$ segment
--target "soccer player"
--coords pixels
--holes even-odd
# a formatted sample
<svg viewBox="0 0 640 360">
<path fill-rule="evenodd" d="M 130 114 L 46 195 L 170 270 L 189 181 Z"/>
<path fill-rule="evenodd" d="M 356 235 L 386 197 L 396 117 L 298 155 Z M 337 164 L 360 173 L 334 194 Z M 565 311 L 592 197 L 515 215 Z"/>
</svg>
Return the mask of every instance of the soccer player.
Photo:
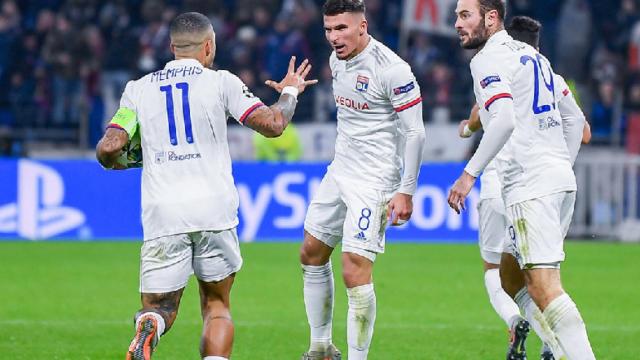
<svg viewBox="0 0 640 360">
<path fill-rule="evenodd" d="M 211 23 L 206 16 L 198 13 L 185 13 L 175 17 L 170 26 L 171 50 L 176 57 L 163 68 L 127 84 L 118 110 L 97 148 L 97 158 L 104 167 L 112 168 L 122 149 L 138 126 L 141 133 L 143 156 L 142 191 L 142 217 L 144 240 L 141 251 L 140 284 L 142 308 L 135 316 L 136 333 L 127 352 L 127 359 L 150 359 L 160 337 L 169 330 L 176 318 L 180 300 L 191 273 L 195 273 L 199 284 L 203 325 L 200 347 L 201 356 L 208 360 L 228 359 L 231 354 L 234 330 L 229 308 L 229 297 L 235 274 L 241 269 L 242 261 L 236 232 L 238 197 L 233 181 L 227 139 L 227 117 L 232 116 L 240 123 L 269 137 L 279 136 L 292 118 L 297 104 L 297 95 L 316 80 L 304 80 L 311 68 L 306 60 L 294 70 L 295 58 L 291 59 L 287 74 L 281 82 L 267 81 L 269 85 L 282 93 L 275 105 L 267 107 L 234 75 L 226 71 L 210 70 L 215 54 L 215 37 Z"/>
<path fill-rule="evenodd" d="M 415 190 L 426 136 L 423 122 L 420 89 L 409 65 L 388 48 L 368 34 L 364 2 L 360 0 L 327 0 L 323 6 L 325 35 L 334 51 L 330 58 L 334 97 L 337 105 L 338 133 L 334 157 L 308 209 L 304 225 L 305 231 L 300 256 L 303 271 L 305 307 L 310 327 L 310 346 L 302 359 L 341 359 L 340 353 L 332 344 L 332 326 L 334 287 L 330 256 L 338 243 L 342 241 L 343 278 L 347 289 L 348 304 L 347 327 L 348 360 L 367 359 L 376 315 L 376 299 L 372 279 L 372 270 L 376 256 L 384 251 L 386 224 L 398 225 L 407 221 L 412 214 L 412 195 Z"/>
<path fill-rule="evenodd" d="M 543 341 L 541 360 L 552 360 L 554 351 L 559 359 L 562 354 L 546 322 L 538 315 L 540 312 L 536 305 L 532 303 L 524 284 L 524 279 L 514 257 L 509 253 L 501 254 L 505 246 L 506 225 L 508 221 L 501 195 L 499 178 L 495 166 L 496 159 L 493 159 L 484 170 L 480 178 L 481 186 L 479 210 L 480 220 L 479 234 L 481 253 L 485 267 L 485 283 L 491 303 L 498 314 L 505 320 L 519 316 L 518 308 L 511 298 L 516 298 L 526 318 Z M 576 122 L 584 122 L 582 143 L 588 143 L 590 139 L 590 128 L 564 80 L 560 75 L 554 74 L 557 85 L 556 99 L 564 125 Z M 526 43 L 538 50 L 541 25 L 538 21 L 526 16 L 514 16 L 506 31 L 516 40 Z M 468 137 L 482 127 L 482 122 L 487 122 L 486 111 L 481 112 L 475 103 L 468 120 L 461 121 L 459 128 L 460 137 Z M 498 266 L 502 267 L 502 276 L 506 278 L 501 285 L 498 270 Z M 509 350 L 516 357 L 518 348 L 511 346 Z M 501 266 L 501 257 L 508 257 L 504 262 L 506 266 Z M 511 290 L 508 297 L 502 286 Z M 507 325 L 513 330 L 513 321 L 508 321 Z M 515 333 L 513 339 L 518 338 Z"/>
<path fill-rule="evenodd" d="M 505 3 L 501 0 L 458 0 L 456 26 L 463 48 L 479 50 L 470 63 L 476 100 L 487 112 L 488 123 L 482 141 L 460 177 L 454 184 L 448 198 L 449 205 L 458 212 L 464 209 L 464 201 L 479 174 L 504 146 L 505 159 L 497 161 L 509 223 L 509 234 L 514 245 L 519 266 L 523 269 L 528 292 L 554 333 L 566 357 L 571 360 L 594 359 L 584 323 L 574 302 L 564 291 L 560 279 L 560 263 L 564 260 L 563 243 L 573 210 L 576 189 L 575 176 L 572 170 L 572 149 L 577 148 L 582 137 L 583 123 L 563 124 L 555 97 L 556 88 L 552 69 L 547 59 L 530 46 L 513 40 L 504 29 Z"/>
</svg>

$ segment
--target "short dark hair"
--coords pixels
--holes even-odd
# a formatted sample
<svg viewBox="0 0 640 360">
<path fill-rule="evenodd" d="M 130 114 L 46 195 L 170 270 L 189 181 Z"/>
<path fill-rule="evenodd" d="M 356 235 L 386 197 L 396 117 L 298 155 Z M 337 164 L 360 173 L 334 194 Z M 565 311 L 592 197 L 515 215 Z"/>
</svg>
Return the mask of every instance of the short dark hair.
<svg viewBox="0 0 640 360">
<path fill-rule="evenodd" d="M 541 23 L 531 17 L 523 16 L 514 16 L 511 21 L 510 24 L 507 28 L 507 32 L 516 40 L 521 41 L 530 45 L 535 48 L 539 48 L 539 38 L 542 27 Z"/>
<path fill-rule="evenodd" d="M 484 17 L 486 13 L 492 10 L 496 10 L 498 14 L 500 20 L 504 21 L 506 14 L 506 7 L 505 0 L 478 0 L 480 10 L 480 14 Z"/>
<path fill-rule="evenodd" d="M 323 6 L 323 14 L 328 16 L 332 16 L 341 14 L 346 12 L 355 13 L 365 13 L 366 9 L 364 2 L 364 0 L 327 0 Z"/>
<path fill-rule="evenodd" d="M 208 17 L 200 13 L 196 12 L 187 12 L 179 15 L 171 22 L 170 27 L 170 34 L 189 33 L 201 33 L 206 31 L 210 29 L 212 25 Z"/>
</svg>

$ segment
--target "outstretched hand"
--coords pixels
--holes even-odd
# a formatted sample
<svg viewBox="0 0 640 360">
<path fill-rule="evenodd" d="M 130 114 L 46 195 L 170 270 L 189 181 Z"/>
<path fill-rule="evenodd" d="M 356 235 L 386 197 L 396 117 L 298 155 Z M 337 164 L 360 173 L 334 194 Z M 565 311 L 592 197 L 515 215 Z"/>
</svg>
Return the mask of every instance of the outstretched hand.
<svg viewBox="0 0 640 360">
<path fill-rule="evenodd" d="M 309 80 L 305 80 L 312 67 L 307 58 L 305 59 L 296 70 L 295 65 L 296 57 L 292 56 L 290 60 L 288 70 L 286 75 L 280 83 L 272 80 L 268 80 L 264 83 L 281 93 L 285 86 L 292 86 L 297 88 L 300 94 L 305 90 L 307 86 L 318 83 L 318 79 Z"/>
</svg>

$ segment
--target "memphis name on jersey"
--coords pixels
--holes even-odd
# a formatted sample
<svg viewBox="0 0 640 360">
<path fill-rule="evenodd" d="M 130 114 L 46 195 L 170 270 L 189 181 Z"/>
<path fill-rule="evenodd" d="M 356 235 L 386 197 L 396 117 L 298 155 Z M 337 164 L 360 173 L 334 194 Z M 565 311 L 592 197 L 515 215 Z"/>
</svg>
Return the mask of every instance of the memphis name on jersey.
<svg viewBox="0 0 640 360">
<path fill-rule="evenodd" d="M 150 82 L 155 82 L 167 80 L 178 76 L 182 76 L 182 77 L 201 74 L 203 71 L 203 67 L 193 66 L 181 66 L 181 67 L 165 69 L 157 71 L 151 74 Z"/>
<path fill-rule="evenodd" d="M 422 100 L 419 86 L 408 64 L 383 44 L 372 38 L 364 50 L 350 60 L 339 60 L 333 52 L 330 58 L 330 66 L 332 71 L 334 99 L 337 106 L 337 133 L 335 157 L 329 169 L 335 174 L 376 188 L 394 190 L 400 185 L 403 166 L 403 156 L 405 138 L 400 128 L 400 119 L 398 113 L 420 104 Z"/>
</svg>

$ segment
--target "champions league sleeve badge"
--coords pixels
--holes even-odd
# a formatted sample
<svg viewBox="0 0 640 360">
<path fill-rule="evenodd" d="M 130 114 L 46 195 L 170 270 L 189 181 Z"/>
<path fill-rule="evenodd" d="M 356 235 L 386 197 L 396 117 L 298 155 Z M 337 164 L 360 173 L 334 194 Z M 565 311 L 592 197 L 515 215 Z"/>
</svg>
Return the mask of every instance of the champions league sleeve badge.
<svg viewBox="0 0 640 360">
<path fill-rule="evenodd" d="M 369 82 L 369 78 L 361 75 L 358 75 L 357 78 L 356 86 L 356 90 L 360 91 L 361 92 L 366 92 L 368 89 Z"/>
</svg>

